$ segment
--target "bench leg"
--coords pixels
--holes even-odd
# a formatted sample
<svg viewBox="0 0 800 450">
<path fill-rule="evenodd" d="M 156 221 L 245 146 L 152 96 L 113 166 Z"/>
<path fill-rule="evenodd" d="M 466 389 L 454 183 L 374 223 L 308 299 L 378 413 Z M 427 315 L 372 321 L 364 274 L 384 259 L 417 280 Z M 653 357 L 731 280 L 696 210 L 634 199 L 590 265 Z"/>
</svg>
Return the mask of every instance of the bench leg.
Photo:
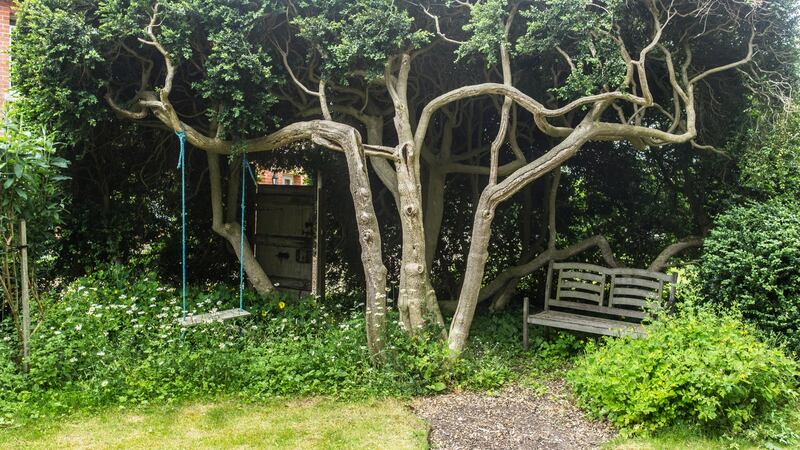
<svg viewBox="0 0 800 450">
<path fill-rule="evenodd" d="M 528 344 L 529 340 L 528 336 L 529 328 L 528 318 L 529 314 L 529 298 L 524 296 L 523 305 L 523 348 L 526 352 L 528 349 Z"/>
</svg>

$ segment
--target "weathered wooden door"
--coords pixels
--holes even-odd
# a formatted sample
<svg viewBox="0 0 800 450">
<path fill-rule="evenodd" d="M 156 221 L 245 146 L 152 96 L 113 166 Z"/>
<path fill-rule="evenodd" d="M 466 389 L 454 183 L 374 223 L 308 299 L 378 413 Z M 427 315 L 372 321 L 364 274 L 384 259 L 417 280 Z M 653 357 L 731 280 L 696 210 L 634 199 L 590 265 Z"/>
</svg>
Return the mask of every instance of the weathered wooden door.
<svg viewBox="0 0 800 450">
<path fill-rule="evenodd" d="M 268 275 L 281 291 L 302 295 L 321 292 L 320 268 L 322 261 L 316 257 L 319 228 L 316 220 L 317 214 L 317 186 L 260 185 L 256 198 L 256 225 L 255 229 L 256 257 Z"/>
</svg>

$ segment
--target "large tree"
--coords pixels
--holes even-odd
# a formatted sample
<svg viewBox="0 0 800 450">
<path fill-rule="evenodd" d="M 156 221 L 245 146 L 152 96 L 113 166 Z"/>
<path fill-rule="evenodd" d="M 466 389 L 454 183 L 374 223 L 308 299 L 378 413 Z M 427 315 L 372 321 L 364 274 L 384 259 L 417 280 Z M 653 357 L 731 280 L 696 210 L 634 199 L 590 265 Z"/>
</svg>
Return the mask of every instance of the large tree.
<svg viewBox="0 0 800 450">
<path fill-rule="evenodd" d="M 556 214 L 561 170 L 583 147 L 632 154 L 636 160 L 654 160 L 673 192 L 680 192 L 697 226 L 685 238 L 664 249 L 650 266 L 658 269 L 676 252 L 699 243 L 709 224 L 700 194 L 706 190 L 701 171 L 691 169 L 705 157 L 717 158 L 739 113 L 730 107 L 746 97 L 780 97 L 786 85 L 785 66 L 795 64 L 795 0 L 579 0 L 404 2 L 387 0 L 251 1 L 207 0 L 27 0 L 19 13 L 15 49 L 16 78 L 27 112 L 64 130 L 94 125 L 113 114 L 125 121 L 185 133 L 189 143 L 207 155 L 213 230 L 239 251 L 239 228 L 234 213 L 240 155 L 291 148 L 302 151 L 331 150 L 345 154 L 366 286 L 367 334 L 372 352 L 378 352 L 385 318 L 387 271 L 369 171 L 373 171 L 393 200 L 401 231 L 398 307 L 404 328 L 413 334 L 428 324 L 439 325 L 456 355 L 464 348 L 479 299 L 506 298 L 518 279 L 551 259 L 565 258 L 594 245 L 600 248 L 609 264 L 617 264 L 603 235 L 557 249 Z M 518 195 L 543 197 L 541 242 L 532 246 L 528 229 L 516 265 L 484 284 L 494 219 L 503 204 Z M 466 255 L 454 318 L 447 333 L 430 276 L 439 245 L 455 246 L 458 239 Z M 467 205 L 473 223 L 461 235 L 442 236 L 448 205 Z M 245 244 L 244 261 L 249 282 L 261 293 L 273 289 L 269 279 Z M 448 180 L 468 181 L 468 192 L 447 190 Z M 541 178 L 548 178 L 542 190 L 528 188 Z M 522 208 L 522 216 L 530 218 L 530 205 Z M 453 194 L 470 200 L 455 204 Z M 222 156 L 228 156 L 227 170 L 223 171 Z"/>
</svg>

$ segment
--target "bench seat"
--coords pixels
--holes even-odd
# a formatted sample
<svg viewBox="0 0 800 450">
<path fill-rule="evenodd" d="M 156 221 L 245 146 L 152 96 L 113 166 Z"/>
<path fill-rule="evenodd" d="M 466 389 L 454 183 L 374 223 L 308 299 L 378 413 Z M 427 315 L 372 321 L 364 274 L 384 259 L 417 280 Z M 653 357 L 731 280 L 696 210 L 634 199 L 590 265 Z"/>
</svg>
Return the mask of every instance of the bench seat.
<svg viewBox="0 0 800 450">
<path fill-rule="evenodd" d="M 618 336 L 630 336 L 641 337 L 645 335 L 645 329 L 641 324 L 570 313 L 550 310 L 528 316 L 528 323 L 531 324 L 601 335 Z"/>
</svg>

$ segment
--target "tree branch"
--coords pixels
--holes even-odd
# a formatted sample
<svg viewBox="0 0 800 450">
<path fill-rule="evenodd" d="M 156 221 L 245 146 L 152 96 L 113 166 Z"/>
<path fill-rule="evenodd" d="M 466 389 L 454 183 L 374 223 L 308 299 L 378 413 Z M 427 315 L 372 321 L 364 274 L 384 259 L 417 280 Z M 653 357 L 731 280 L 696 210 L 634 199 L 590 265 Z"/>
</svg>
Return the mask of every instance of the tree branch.
<svg viewBox="0 0 800 450">
<path fill-rule="evenodd" d="M 681 252 L 689 248 L 700 247 L 704 244 L 704 238 L 699 236 L 689 236 L 682 239 L 675 243 L 670 245 L 661 251 L 647 269 L 651 271 L 662 271 L 666 265 L 669 259 Z"/>
</svg>

